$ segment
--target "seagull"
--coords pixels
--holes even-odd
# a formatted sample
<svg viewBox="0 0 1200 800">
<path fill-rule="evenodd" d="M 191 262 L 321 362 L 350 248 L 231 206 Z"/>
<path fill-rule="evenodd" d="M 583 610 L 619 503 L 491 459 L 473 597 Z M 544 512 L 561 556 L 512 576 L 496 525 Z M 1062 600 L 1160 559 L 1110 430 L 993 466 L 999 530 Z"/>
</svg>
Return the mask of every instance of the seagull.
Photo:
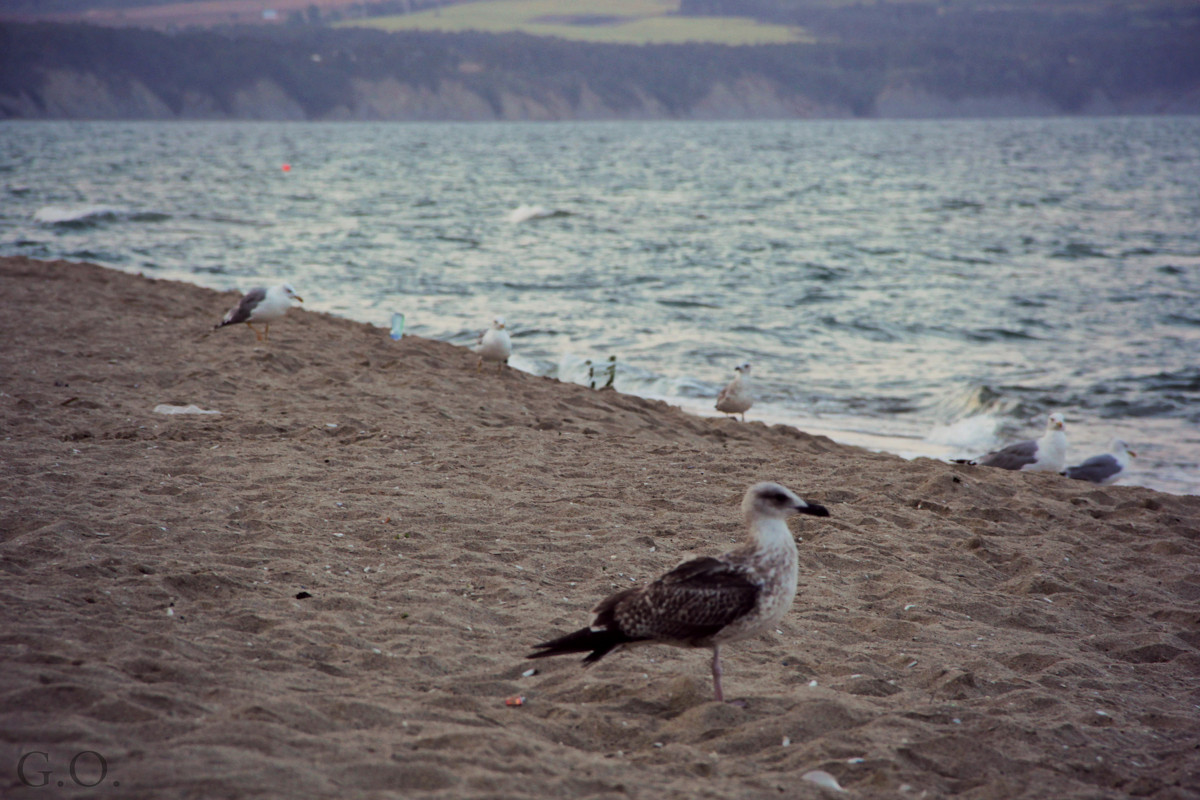
<svg viewBox="0 0 1200 800">
<path fill-rule="evenodd" d="M 295 290 L 291 284 L 286 283 L 270 287 L 256 287 L 247 292 L 235 307 L 228 312 L 220 323 L 214 326 L 214 329 L 243 322 L 255 333 L 258 340 L 269 339 L 269 324 L 273 321 L 282 318 L 292 306 L 292 299 L 303 303 L 303 298 L 296 294 Z M 251 325 L 252 321 L 264 323 L 265 330 L 261 333 Z"/>
<path fill-rule="evenodd" d="M 715 406 L 717 410 L 729 415 L 740 414 L 743 422 L 745 419 L 745 413 L 753 404 L 753 399 L 751 395 L 751 383 L 750 379 L 751 365 L 747 362 L 734 368 L 738 374 L 719 392 Z"/>
<path fill-rule="evenodd" d="M 479 356 L 477 372 L 482 369 L 484 361 L 497 362 L 499 373 L 507 362 L 512 352 L 512 345 L 510 336 L 506 329 L 506 322 L 503 316 L 498 316 L 493 321 L 491 328 L 485 331 L 478 337 L 476 351 Z"/>
<path fill-rule="evenodd" d="M 795 514 L 829 517 L 826 507 L 805 501 L 779 483 L 765 482 L 752 485 L 745 494 L 741 506 L 748 528 L 748 536 L 742 545 L 720 556 L 689 559 L 648 585 L 615 593 L 594 606 L 590 626 L 538 645 L 528 659 L 575 653 L 590 653 L 582 660 L 586 667 L 621 647 L 654 643 L 682 647 L 707 647 L 713 650 L 712 667 L 715 701 L 724 702 L 721 680 L 720 645 L 737 641 L 773 628 L 793 604 L 798 578 L 798 555 L 795 542 L 785 520 Z"/>
<path fill-rule="evenodd" d="M 1123 440 L 1113 439 L 1110 448 L 1110 453 L 1090 457 L 1078 465 L 1068 467 L 1063 474 L 1072 479 L 1083 480 L 1102 485 L 1113 483 L 1120 477 L 1129 465 L 1129 459 L 1136 455 Z"/>
<path fill-rule="evenodd" d="M 1045 434 L 1037 440 L 1028 440 L 1012 444 L 969 461 L 967 463 L 1013 470 L 1062 472 L 1066 466 L 1066 451 L 1067 445 L 1064 432 L 1065 422 L 1063 415 L 1057 412 L 1049 415 Z"/>
</svg>

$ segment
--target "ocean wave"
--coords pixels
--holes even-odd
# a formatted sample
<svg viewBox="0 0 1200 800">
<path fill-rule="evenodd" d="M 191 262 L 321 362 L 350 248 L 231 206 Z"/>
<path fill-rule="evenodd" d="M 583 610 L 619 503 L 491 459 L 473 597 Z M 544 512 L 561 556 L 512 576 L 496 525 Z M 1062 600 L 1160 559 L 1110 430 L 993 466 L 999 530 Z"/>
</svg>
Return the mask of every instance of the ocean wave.
<svg viewBox="0 0 1200 800">
<path fill-rule="evenodd" d="M 211 214 L 207 215 L 192 215 L 191 218 L 201 222 L 207 222 L 245 226 L 253 228 L 268 228 L 273 227 L 276 223 L 266 221 L 254 220 L 239 218 L 221 214 Z"/>
<path fill-rule="evenodd" d="M 984 328 L 980 329 L 963 331 L 963 336 L 970 340 L 977 342 L 989 342 L 1023 340 L 1037 340 L 1041 338 L 1028 333 L 1004 328 Z"/>
<path fill-rule="evenodd" d="M 1179 410 L 1179 406 L 1173 403 L 1160 400 L 1156 401 L 1139 401 L 1115 400 L 1104 404 L 1099 410 L 1102 417 L 1114 419 L 1129 418 L 1156 418 L 1170 415 Z"/>
<path fill-rule="evenodd" d="M 845 331 L 861 336 L 867 340 L 879 342 L 895 342 L 902 341 L 903 337 L 892 327 L 884 324 L 857 318 L 845 322 L 833 315 L 824 315 L 818 320 L 826 330 Z"/>
<path fill-rule="evenodd" d="M 1160 372 L 1145 379 L 1146 388 L 1156 392 L 1169 392 L 1200 393 L 1200 368 L 1188 368 L 1170 372 Z"/>
<path fill-rule="evenodd" d="M 1018 400 L 1002 392 L 996 391 L 989 386 L 980 384 L 969 386 L 954 394 L 945 397 L 934 406 L 934 413 L 937 418 L 950 421 L 982 416 L 989 416 L 997 419 L 1017 413 L 1020 404 Z"/>
<path fill-rule="evenodd" d="M 1049 257 L 1070 260 L 1092 258 L 1108 258 L 1109 255 L 1097 247 L 1091 244 L 1083 242 L 1071 242 L 1051 253 Z"/>
<path fill-rule="evenodd" d="M 655 302 L 660 305 L 673 308 L 682 308 L 686 309 L 699 308 L 718 309 L 722 307 L 721 305 L 709 302 L 699 300 L 677 299 L 657 299 Z"/>
<path fill-rule="evenodd" d="M 942 211 L 964 211 L 974 213 L 979 213 L 983 211 L 985 207 L 983 203 L 976 201 L 960 198 L 944 199 L 937 207 L 931 210 Z"/>
<path fill-rule="evenodd" d="M 559 210 L 551 209 L 541 205 L 530 205 L 522 204 L 508 213 L 507 217 L 508 221 L 514 224 L 557 217 L 569 216 L 570 212 Z"/>
<path fill-rule="evenodd" d="M 1200 316 L 1174 313 L 1166 315 L 1162 321 L 1167 324 L 1185 326 L 1200 326 Z"/>
<path fill-rule="evenodd" d="M 162 212 L 144 211 L 136 211 L 124 208 L 99 205 L 86 206 L 44 206 L 33 213 L 33 221 L 51 227 L 68 227 L 78 228 L 93 227 L 106 222 L 158 222 L 170 219 L 171 215 Z"/>
<path fill-rule="evenodd" d="M 997 441 L 997 433 L 1000 426 L 998 418 L 992 414 L 985 413 L 971 416 L 943 425 L 936 425 L 924 439 L 928 443 L 954 449 L 966 453 L 981 453 L 993 448 Z"/>
</svg>

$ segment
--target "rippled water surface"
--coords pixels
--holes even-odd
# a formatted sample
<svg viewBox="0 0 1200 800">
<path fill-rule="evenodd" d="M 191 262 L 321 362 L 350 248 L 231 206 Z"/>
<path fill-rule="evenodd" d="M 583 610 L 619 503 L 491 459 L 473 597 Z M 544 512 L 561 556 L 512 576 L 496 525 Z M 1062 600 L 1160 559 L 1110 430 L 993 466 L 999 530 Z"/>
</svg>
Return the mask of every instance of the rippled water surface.
<svg viewBox="0 0 1200 800">
<path fill-rule="evenodd" d="M 906 456 L 962 457 L 1039 433 L 1052 409 L 1066 412 L 1072 463 L 1102 450 L 1119 435 L 1140 454 L 1127 481 L 1182 493 L 1200 490 L 1200 118 L 898 122 L 615 123 L 514 124 L 0 123 L 0 254 L 79 259 L 227 290 L 285 278 L 297 285 L 310 307 L 386 326 L 393 311 L 406 313 L 409 332 L 465 344 L 498 313 L 510 322 L 520 369 L 586 382 L 585 360 L 618 356 L 618 389 L 669 400 L 703 414 L 737 362 L 752 361 L 760 399 L 748 418 L 781 422 Z"/>
</svg>

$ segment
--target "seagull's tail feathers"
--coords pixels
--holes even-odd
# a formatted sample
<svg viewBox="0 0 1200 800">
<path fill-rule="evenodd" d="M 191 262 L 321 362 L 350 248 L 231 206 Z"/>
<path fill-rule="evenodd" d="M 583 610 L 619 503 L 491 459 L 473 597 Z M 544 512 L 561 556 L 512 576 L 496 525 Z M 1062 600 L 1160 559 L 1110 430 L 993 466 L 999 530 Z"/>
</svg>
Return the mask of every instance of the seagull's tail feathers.
<svg viewBox="0 0 1200 800">
<path fill-rule="evenodd" d="M 582 660 L 585 666 L 592 664 L 623 645 L 645 640 L 645 637 L 632 636 L 623 631 L 616 617 L 617 606 L 629 597 L 638 593 L 640 589 L 629 589 L 616 593 L 601 601 L 593 610 L 593 618 L 590 626 L 550 641 L 534 645 L 536 652 L 529 654 L 526 658 L 538 658 L 575 653 L 590 653 Z"/>
<path fill-rule="evenodd" d="M 534 645 L 536 651 L 525 657 L 533 659 L 576 653 L 590 653 L 583 660 L 583 664 L 593 664 L 621 645 L 633 640 L 618 631 L 605 629 L 597 630 L 587 627 L 550 641 Z"/>
</svg>

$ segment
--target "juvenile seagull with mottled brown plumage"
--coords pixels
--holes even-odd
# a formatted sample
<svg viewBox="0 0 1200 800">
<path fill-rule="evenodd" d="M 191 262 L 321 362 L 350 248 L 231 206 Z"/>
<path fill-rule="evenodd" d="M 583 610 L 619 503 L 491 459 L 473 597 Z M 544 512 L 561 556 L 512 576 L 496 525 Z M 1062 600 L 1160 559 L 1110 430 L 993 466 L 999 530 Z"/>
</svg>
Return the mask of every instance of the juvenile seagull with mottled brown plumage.
<svg viewBox="0 0 1200 800">
<path fill-rule="evenodd" d="M 593 610 L 592 624 L 578 631 L 534 646 L 536 650 L 528 659 L 575 653 L 590 653 L 583 660 L 585 666 L 597 662 L 607 654 L 628 646 L 657 643 L 680 647 L 707 647 L 713 650 L 712 671 L 716 701 L 723 701 L 720 659 L 720 645 L 744 639 L 774 627 L 792 605 L 798 584 L 798 551 L 785 519 L 795 514 L 830 516 L 823 506 L 805 501 L 780 484 L 767 482 L 751 485 L 741 503 L 749 533 L 743 545 L 718 557 L 704 557 L 686 561 L 647 586 L 621 591 L 600 602 Z"/>
</svg>

